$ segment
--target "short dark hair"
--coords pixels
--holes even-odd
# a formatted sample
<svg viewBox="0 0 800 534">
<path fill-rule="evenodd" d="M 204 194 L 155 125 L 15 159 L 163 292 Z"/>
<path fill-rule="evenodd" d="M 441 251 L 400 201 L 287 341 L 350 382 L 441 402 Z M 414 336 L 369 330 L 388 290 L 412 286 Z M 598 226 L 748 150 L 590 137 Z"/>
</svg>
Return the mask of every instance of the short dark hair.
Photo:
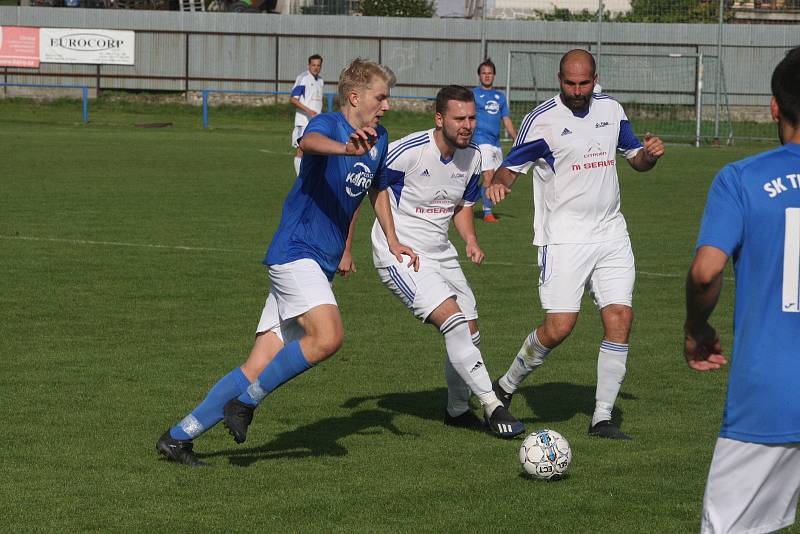
<svg viewBox="0 0 800 534">
<path fill-rule="evenodd" d="M 464 86 L 456 85 L 451 85 L 444 87 L 437 93 L 436 100 L 435 111 L 440 114 L 444 115 L 447 109 L 449 101 L 454 100 L 464 102 L 474 102 L 474 95 L 472 91 Z"/>
<path fill-rule="evenodd" d="M 309 55 L 308 62 L 310 64 L 312 60 L 320 60 L 322 63 L 323 59 L 322 56 L 318 54 L 314 54 L 310 56 Z"/>
<path fill-rule="evenodd" d="M 795 126 L 800 125 L 800 47 L 795 47 L 789 51 L 776 67 L 771 78 L 771 87 L 772 93 L 775 98 L 782 117 Z"/>
<path fill-rule="evenodd" d="M 565 64 L 569 58 L 573 55 L 582 55 L 588 57 L 590 64 L 592 76 L 596 75 L 596 63 L 594 58 L 592 54 L 586 50 L 580 49 L 573 49 L 564 54 L 561 59 L 559 65 L 559 74 L 563 74 Z"/>
<path fill-rule="evenodd" d="M 481 63 L 480 63 L 478 67 L 477 72 L 480 76 L 480 71 L 482 67 L 486 66 L 491 68 L 494 74 L 496 75 L 496 69 L 495 65 L 490 58 L 488 58 Z"/>
</svg>

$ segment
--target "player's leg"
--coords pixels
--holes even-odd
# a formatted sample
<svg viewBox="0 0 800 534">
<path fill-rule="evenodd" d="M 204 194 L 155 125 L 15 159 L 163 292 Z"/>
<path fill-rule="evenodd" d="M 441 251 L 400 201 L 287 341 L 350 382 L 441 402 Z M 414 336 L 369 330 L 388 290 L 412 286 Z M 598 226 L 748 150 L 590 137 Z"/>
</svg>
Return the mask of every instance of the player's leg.
<svg viewBox="0 0 800 534">
<path fill-rule="evenodd" d="M 280 330 L 277 305 L 274 295 L 270 294 L 267 299 L 260 318 L 255 340 L 247 361 L 240 367 L 234 369 L 220 380 L 211 388 L 202 402 L 187 416 L 163 435 L 156 444 L 157 450 L 171 460 L 191 466 L 202 465 L 193 454 L 192 440 L 216 425 L 230 409 L 229 402 L 245 392 L 283 346 L 282 334 Z M 252 411 L 248 416 L 252 419 Z"/>
<path fill-rule="evenodd" d="M 317 263 L 311 260 L 299 260 L 288 264 L 270 266 L 269 270 L 272 287 L 271 292 L 276 298 L 284 344 L 250 386 L 236 399 L 231 400 L 225 407 L 224 422 L 238 444 L 244 442 L 254 408 L 271 392 L 336 352 L 341 345 L 343 338 L 343 325 L 329 282 Z"/>
<path fill-rule="evenodd" d="M 472 393 L 468 385 L 453 367 L 449 357 L 445 354 L 445 376 L 448 389 L 448 401 L 445 416 L 445 425 L 475 428 L 483 427 L 483 422 L 469 409 L 469 400 Z M 454 259 L 441 263 L 440 272 L 454 294 L 459 307 L 466 318 L 473 345 L 480 351 L 480 333 L 477 320 L 478 316 L 476 301 L 470 286 L 464 275 L 458 260 Z"/>
<path fill-rule="evenodd" d="M 500 149 L 489 144 L 482 144 L 478 146 L 481 153 L 481 168 L 483 183 L 481 190 L 483 209 L 483 221 L 490 223 L 499 222 L 493 212 L 493 204 L 486 194 L 486 188 L 491 184 L 495 171 L 499 166 L 501 162 L 501 157 Z"/>
<path fill-rule="evenodd" d="M 633 318 L 632 305 L 632 292 L 635 279 L 634 261 L 628 237 L 604 244 L 590 281 L 590 291 L 599 308 L 604 328 L 604 335 L 600 345 L 597 363 L 597 380 L 595 409 L 590 426 L 589 434 L 614 439 L 631 439 L 621 432 L 612 421 L 612 411 L 626 373 L 629 337 Z"/>
<path fill-rule="evenodd" d="M 303 154 L 302 150 L 299 147 L 299 140 L 302 135 L 304 131 L 304 126 L 294 126 L 292 133 L 292 145 L 295 149 L 294 163 L 295 173 L 296 177 L 300 172 L 300 167 Z"/>
<path fill-rule="evenodd" d="M 718 438 L 710 468 L 704 496 L 701 529 L 702 534 L 737 532 L 774 532 L 794 524 L 800 490 L 800 444 L 782 444 L 770 445 L 744 442 L 723 438 Z"/>
<path fill-rule="evenodd" d="M 498 399 L 492 388 L 491 380 L 479 350 L 473 343 L 467 320 L 454 298 L 449 297 L 435 308 L 428 316 L 426 320 L 438 328 L 444 337 L 448 358 L 453 368 L 461 379 L 468 385 L 471 392 L 475 394 L 485 411 L 484 417 L 491 430 L 500 437 L 510 438 L 524 432 L 524 425 L 513 417 Z"/>
<path fill-rule="evenodd" d="M 494 383 L 495 391 L 506 407 L 510 404 L 512 396 L 524 380 L 541 365 L 551 352 L 569 336 L 576 323 L 585 284 L 591 271 L 591 251 L 582 246 L 568 245 L 552 245 L 539 247 L 538 254 L 538 262 L 540 270 L 539 293 L 541 304 L 546 312 L 544 321 L 530 333 L 526 338 L 506 373 Z"/>
</svg>

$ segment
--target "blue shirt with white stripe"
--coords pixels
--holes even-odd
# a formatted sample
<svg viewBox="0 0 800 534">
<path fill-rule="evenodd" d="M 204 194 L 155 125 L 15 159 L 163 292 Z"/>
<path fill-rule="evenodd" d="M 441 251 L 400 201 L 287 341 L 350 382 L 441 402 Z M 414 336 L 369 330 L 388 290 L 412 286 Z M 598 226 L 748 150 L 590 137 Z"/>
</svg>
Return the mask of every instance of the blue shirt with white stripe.
<svg viewBox="0 0 800 534">
<path fill-rule="evenodd" d="M 714 246 L 733 258 L 736 280 L 733 353 L 722 426 L 720 436 L 741 441 L 767 444 L 800 442 L 800 303 L 800 144 L 787 145 L 728 165 L 720 171 L 710 188 L 696 246 Z"/>
<path fill-rule="evenodd" d="M 389 186 L 382 171 L 388 148 L 388 133 L 380 124 L 376 128 L 378 135 L 377 142 L 367 155 L 359 156 L 328 156 L 304 154 L 300 172 L 284 203 L 281 220 L 263 261 L 265 265 L 282 264 L 305 258 L 316 261 L 329 278 L 333 278 L 344 250 L 349 228 L 353 215 L 370 187 L 381 190 Z M 304 135 L 316 132 L 341 143 L 346 143 L 355 130 L 340 112 L 319 114 L 310 120 Z"/>
</svg>

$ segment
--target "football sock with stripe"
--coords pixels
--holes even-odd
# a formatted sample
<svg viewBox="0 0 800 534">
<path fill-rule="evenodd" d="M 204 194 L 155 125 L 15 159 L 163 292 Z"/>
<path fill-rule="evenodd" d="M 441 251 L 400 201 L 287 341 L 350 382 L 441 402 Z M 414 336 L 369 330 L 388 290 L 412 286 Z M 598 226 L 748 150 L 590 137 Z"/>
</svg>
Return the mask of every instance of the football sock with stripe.
<svg viewBox="0 0 800 534">
<path fill-rule="evenodd" d="M 483 211 L 484 215 L 492 213 L 493 203 L 490 198 L 486 194 L 486 188 L 482 185 L 481 191 L 483 207 Z"/>
<path fill-rule="evenodd" d="M 592 420 L 592 426 L 601 421 L 610 420 L 614 404 L 618 394 L 626 372 L 626 363 L 628 352 L 628 344 L 614 343 L 603 339 L 600 346 L 597 365 L 596 405 Z"/>
<path fill-rule="evenodd" d="M 448 356 L 445 359 L 445 377 L 447 385 L 448 396 L 447 411 L 451 416 L 456 417 L 466 412 L 469 408 L 469 399 L 471 395 L 471 391 L 469 387 L 459 375 L 453 367 Z M 480 340 L 480 332 L 478 331 L 471 335 L 473 344 L 477 348 L 479 348 Z"/>
<path fill-rule="evenodd" d="M 513 393 L 530 373 L 543 364 L 545 358 L 550 354 L 551 349 L 542 345 L 538 338 L 536 330 L 533 330 L 526 339 L 505 375 L 499 379 L 499 384 L 506 392 Z"/>
<path fill-rule="evenodd" d="M 301 347 L 299 341 L 293 341 L 280 350 L 255 381 L 237 398 L 242 402 L 251 406 L 257 406 L 263 398 L 286 382 L 314 366 L 306 360 Z"/>
<path fill-rule="evenodd" d="M 208 392 L 205 398 L 193 411 L 170 430 L 170 436 L 174 439 L 185 441 L 193 439 L 214 426 L 223 419 L 223 408 L 226 403 L 246 391 L 250 383 L 240 368 L 237 367 L 220 379 Z"/>
<path fill-rule="evenodd" d="M 492 390 L 491 380 L 482 359 L 481 354 L 477 347 L 473 344 L 466 318 L 463 313 L 456 313 L 443 322 L 439 331 L 443 334 L 449 361 L 455 371 L 468 386 L 471 392 L 477 396 L 481 404 L 485 406 L 486 413 L 490 416 L 493 410 L 501 404 Z"/>
</svg>

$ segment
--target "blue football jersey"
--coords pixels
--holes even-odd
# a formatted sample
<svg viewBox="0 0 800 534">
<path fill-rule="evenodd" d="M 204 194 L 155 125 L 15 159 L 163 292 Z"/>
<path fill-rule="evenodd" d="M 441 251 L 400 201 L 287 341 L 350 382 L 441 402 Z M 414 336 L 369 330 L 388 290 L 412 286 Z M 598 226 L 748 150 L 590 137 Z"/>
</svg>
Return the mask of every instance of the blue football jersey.
<svg viewBox="0 0 800 534">
<path fill-rule="evenodd" d="M 780 148 L 751 157 L 724 167 L 717 176 L 710 189 L 697 243 L 698 247 L 708 245 L 718 248 L 733 258 L 736 280 L 736 297 L 734 313 L 734 348 L 721 433 L 721 437 L 756 443 L 777 443 L 800 442 L 800 315 L 800 144 L 788 144 Z"/>
<path fill-rule="evenodd" d="M 475 97 L 477 117 L 477 124 L 472 141 L 476 144 L 489 144 L 500 147 L 499 135 L 502 124 L 502 118 L 509 116 L 509 112 L 507 104 L 506 98 L 503 92 L 495 89 L 485 89 L 481 87 L 474 87 L 473 92 Z"/>
<path fill-rule="evenodd" d="M 304 154 L 300 172 L 284 203 L 280 222 L 263 261 L 265 265 L 282 264 L 305 258 L 316 261 L 329 278 L 333 278 L 344 250 L 349 228 L 353 215 L 370 187 L 382 190 L 388 186 L 381 172 L 388 148 L 388 135 L 386 129 L 379 125 L 376 129 L 378 134 L 377 144 L 364 156 L 325 156 Z M 343 143 L 347 142 L 354 129 L 340 112 L 320 114 L 312 118 L 305 130 L 304 135 L 315 132 Z"/>
</svg>

